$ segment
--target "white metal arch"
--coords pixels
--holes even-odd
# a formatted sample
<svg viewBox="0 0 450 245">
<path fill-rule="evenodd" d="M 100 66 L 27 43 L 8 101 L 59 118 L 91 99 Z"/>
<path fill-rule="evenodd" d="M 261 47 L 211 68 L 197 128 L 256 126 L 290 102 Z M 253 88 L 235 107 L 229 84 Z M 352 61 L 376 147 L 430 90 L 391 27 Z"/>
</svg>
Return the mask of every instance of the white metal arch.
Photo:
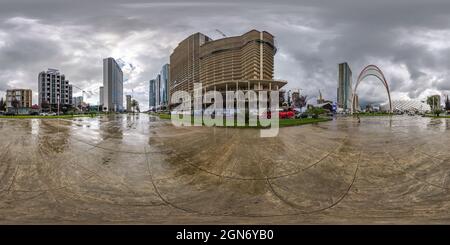
<svg viewBox="0 0 450 245">
<path fill-rule="evenodd" d="M 353 113 L 355 108 L 353 108 L 357 89 L 362 80 L 369 76 L 373 76 L 380 80 L 386 89 L 388 95 L 389 103 L 390 113 L 392 113 L 392 103 L 391 99 L 389 86 L 385 77 L 380 68 L 379 68 L 375 65 L 367 65 L 361 72 L 358 77 L 352 97 L 351 109 L 351 113 Z"/>
</svg>

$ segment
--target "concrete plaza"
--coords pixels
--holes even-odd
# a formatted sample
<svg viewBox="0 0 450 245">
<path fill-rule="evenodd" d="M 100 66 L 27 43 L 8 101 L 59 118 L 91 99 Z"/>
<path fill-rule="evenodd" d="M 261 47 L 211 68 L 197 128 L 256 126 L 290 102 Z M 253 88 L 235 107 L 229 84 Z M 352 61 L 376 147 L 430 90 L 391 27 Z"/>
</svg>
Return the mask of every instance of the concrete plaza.
<svg viewBox="0 0 450 245">
<path fill-rule="evenodd" d="M 258 129 L 243 129 L 196 127 L 174 128 L 169 121 L 142 114 L 68 120 L 64 119 L 0 119 L 0 223 L 7 224 L 40 223 L 63 224 L 136 224 L 217 224 L 378 224 L 382 223 L 409 224 L 450 223 L 450 119 L 437 119 L 405 116 L 361 118 L 361 124 L 352 118 L 341 118 L 320 124 L 281 128 L 277 138 L 260 138 Z"/>
</svg>

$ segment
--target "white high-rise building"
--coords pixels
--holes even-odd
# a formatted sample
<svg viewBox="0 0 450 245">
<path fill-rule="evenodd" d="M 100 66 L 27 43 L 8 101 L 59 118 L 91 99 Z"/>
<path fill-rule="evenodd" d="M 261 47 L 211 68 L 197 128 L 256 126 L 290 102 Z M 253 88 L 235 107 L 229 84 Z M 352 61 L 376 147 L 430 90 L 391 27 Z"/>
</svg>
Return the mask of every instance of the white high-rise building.
<svg viewBox="0 0 450 245">
<path fill-rule="evenodd" d="M 99 89 L 99 105 L 103 106 L 104 102 L 104 88 L 102 85 Z"/>
<path fill-rule="evenodd" d="M 114 59 L 110 57 L 103 60 L 103 85 L 104 89 L 103 96 L 104 103 L 103 104 L 103 110 L 113 112 L 123 112 L 124 108 L 123 107 L 123 73 L 119 65 Z"/>
<path fill-rule="evenodd" d="M 345 110 L 350 110 L 351 108 L 352 98 L 353 94 L 352 87 L 352 72 L 349 65 L 345 62 L 338 65 L 339 71 L 338 81 L 337 98 L 337 103 L 339 108 L 343 108 Z"/>
<path fill-rule="evenodd" d="M 126 109 L 128 113 L 131 112 L 132 109 L 130 108 L 132 107 L 131 104 L 132 98 L 131 100 L 131 95 L 126 95 Z"/>
</svg>

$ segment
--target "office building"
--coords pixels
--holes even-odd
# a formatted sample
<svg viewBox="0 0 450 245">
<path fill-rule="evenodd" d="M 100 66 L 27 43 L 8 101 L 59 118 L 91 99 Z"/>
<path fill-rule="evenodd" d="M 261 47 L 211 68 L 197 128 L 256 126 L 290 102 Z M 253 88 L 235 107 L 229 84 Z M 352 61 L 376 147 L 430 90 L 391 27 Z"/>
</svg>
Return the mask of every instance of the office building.
<svg viewBox="0 0 450 245">
<path fill-rule="evenodd" d="M 157 80 L 153 79 L 149 81 L 149 108 L 152 109 L 156 107 L 156 91 L 155 93 L 156 87 L 156 81 Z"/>
<path fill-rule="evenodd" d="M 200 47 L 200 79 L 203 87 L 207 90 L 218 90 L 222 91 L 229 90 L 247 90 L 251 89 L 256 90 L 277 90 L 287 83 L 283 81 L 274 80 L 274 57 L 276 50 L 274 36 L 267 32 L 252 30 L 240 36 L 229 37 L 217 40 L 207 42 Z"/>
<path fill-rule="evenodd" d="M 162 106 L 167 106 L 168 104 L 168 100 L 169 96 L 168 92 L 169 80 L 169 66 L 170 68 L 169 64 L 165 64 L 162 68 L 160 74 L 160 85 L 159 98 L 160 103 L 158 103 Z"/>
<path fill-rule="evenodd" d="M 103 106 L 103 111 L 116 112 L 123 112 L 123 73 L 119 65 L 114 59 L 110 57 L 103 60 L 103 85 L 104 89 L 103 98 L 104 101 Z"/>
<path fill-rule="evenodd" d="M 353 110 L 357 112 L 362 110 L 361 109 L 359 102 L 359 97 L 356 93 L 354 96 L 353 106 Z"/>
<path fill-rule="evenodd" d="M 277 50 L 275 46 L 274 36 L 265 31 L 252 30 L 240 36 L 228 37 L 220 39 L 214 41 L 202 34 L 198 33 L 193 35 L 182 41 L 172 54 L 170 60 L 170 81 L 169 90 L 171 94 L 179 90 L 193 93 L 193 83 L 197 82 L 202 84 L 204 92 L 212 90 L 221 91 L 224 95 L 225 91 L 248 90 L 267 90 L 265 91 L 278 90 L 288 82 L 274 79 L 274 56 Z"/>
<path fill-rule="evenodd" d="M 99 88 L 99 104 L 101 107 L 104 103 L 104 87 L 102 86 L 100 87 Z"/>
<path fill-rule="evenodd" d="M 69 83 L 69 81 L 65 79 L 65 75 L 60 73 L 58 69 L 50 69 L 50 67 L 47 71 L 43 71 L 39 73 L 38 80 L 38 104 L 42 107 L 43 103 L 49 106 L 50 110 L 54 111 L 58 110 L 58 104 L 60 108 L 63 106 L 68 107 L 72 106 L 72 94 L 73 92 L 72 87 Z"/>
<path fill-rule="evenodd" d="M 170 56 L 170 69 L 169 76 L 170 80 L 169 83 L 169 87 L 170 95 L 177 91 L 187 91 L 192 92 L 194 87 L 194 83 L 200 83 L 199 73 L 200 65 L 199 54 L 200 50 L 200 46 L 207 42 L 211 40 L 209 37 L 201 33 L 196 33 L 181 41 Z"/>
<path fill-rule="evenodd" d="M 32 90 L 28 89 L 11 89 L 6 91 L 6 109 L 9 111 L 19 112 L 21 114 L 20 112 L 27 111 L 32 107 Z"/>
<path fill-rule="evenodd" d="M 161 78 L 160 74 L 158 74 L 155 79 L 155 105 L 158 109 L 160 106 L 160 92 L 161 82 Z"/>
<path fill-rule="evenodd" d="M 339 108 L 341 108 L 345 110 L 349 110 L 351 109 L 352 97 L 352 72 L 348 64 L 346 63 L 342 63 L 338 65 L 339 72 L 338 79 L 337 100 L 337 104 Z"/>
<path fill-rule="evenodd" d="M 126 95 L 126 110 L 127 112 L 131 112 L 132 109 L 130 108 L 132 107 L 131 104 L 131 95 Z"/>
</svg>

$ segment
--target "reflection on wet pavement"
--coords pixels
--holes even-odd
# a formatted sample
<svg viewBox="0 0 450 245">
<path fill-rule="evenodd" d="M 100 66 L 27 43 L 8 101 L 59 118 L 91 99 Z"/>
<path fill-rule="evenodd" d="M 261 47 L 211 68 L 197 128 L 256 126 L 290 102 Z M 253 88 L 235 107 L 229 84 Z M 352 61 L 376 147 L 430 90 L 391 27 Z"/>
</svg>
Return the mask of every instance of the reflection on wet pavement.
<svg viewBox="0 0 450 245">
<path fill-rule="evenodd" d="M 450 141 L 450 120 L 403 116 L 363 118 L 360 124 L 350 118 L 342 118 L 321 124 L 282 128 L 277 138 L 260 138 L 258 129 L 246 129 L 194 127 L 175 128 L 167 121 L 143 115 L 115 115 L 96 118 L 31 120 L 0 119 L 0 223 L 208 223 L 415 223 L 450 223 L 450 187 L 450 153 L 447 148 Z"/>
</svg>

